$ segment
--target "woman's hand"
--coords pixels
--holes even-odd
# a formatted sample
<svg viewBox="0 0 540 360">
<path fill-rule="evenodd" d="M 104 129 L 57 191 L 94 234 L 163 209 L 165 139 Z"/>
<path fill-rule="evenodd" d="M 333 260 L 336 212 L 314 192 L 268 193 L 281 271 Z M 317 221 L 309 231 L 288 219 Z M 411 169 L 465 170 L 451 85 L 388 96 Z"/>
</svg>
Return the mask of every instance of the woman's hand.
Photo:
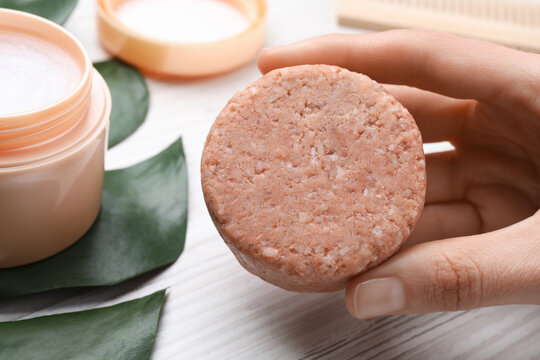
<svg viewBox="0 0 540 360">
<path fill-rule="evenodd" d="M 421 131 L 424 142 L 450 141 L 455 146 L 455 151 L 427 155 L 427 191 L 425 208 L 417 225 L 403 250 L 384 263 L 359 276 L 349 284 L 346 294 L 346 305 L 355 317 L 368 318 L 389 314 L 418 313 L 467 309 L 484 306 L 517 303 L 540 304 L 540 211 L 540 128 L 540 56 L 446 34 L 415 30 L 399 30 L 366 35 L 327 35 L 287 46 L 266 49 L 261 52 L 258 62 L 263 74 L 276 68 L 301 64 L 333 64 L 366 74 L 380 83 L 388 84 L 387 89 L 411 112 Z"/>
</svg>

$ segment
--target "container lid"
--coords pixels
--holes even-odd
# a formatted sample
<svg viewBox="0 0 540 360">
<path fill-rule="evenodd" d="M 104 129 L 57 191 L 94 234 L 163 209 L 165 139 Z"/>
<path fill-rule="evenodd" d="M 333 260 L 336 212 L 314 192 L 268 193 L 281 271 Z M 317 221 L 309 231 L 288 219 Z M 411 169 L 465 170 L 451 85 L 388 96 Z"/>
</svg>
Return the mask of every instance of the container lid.
<svg viewBox="0 0 540 360">
<path fill-rule="evenodd" d="M 179 78 L 203 77 L 227 72 L 253 60 L 264 41 L 266 14 L 266 4 L 264 0 L 152 0 L 98 0 L 98 31 L 100 40 L 105 49 L 111 54 L 151 75 Z M 182 28 L 177 26 L 170 27 L 167 34 L 166 23 L 173 24 L 177 16 L 178 22 L 185 21 L 195 24 L 210 24 L 214 27 L 218 26 L 222 18 L 212 17 L 209 12 L 204 17 L 204 8 L 201 15 L 201 6 L 207 1 L 236 12 L 246 22 L 237 33 L 231 33 L 224 28 L 220 38 L 206 38 L 198 33 L 196 29 L 189 34 L 181 33 Z M 146 6 L 148 10 L 144 15 L 144 21 L 139 20 L 129 21 L 129 10 L 136 7 L 140 10 Z M 199 17 L 187 18 L 185 13 L 181 12 L 181 6 L 198 6 Z M 162 36 L 145 28 L 145 21 L 161 27 Z M 225 16 L 223 10 L 218 16 Z M 161 18 L 164 24 L 158 23 Z"/>
</svg>

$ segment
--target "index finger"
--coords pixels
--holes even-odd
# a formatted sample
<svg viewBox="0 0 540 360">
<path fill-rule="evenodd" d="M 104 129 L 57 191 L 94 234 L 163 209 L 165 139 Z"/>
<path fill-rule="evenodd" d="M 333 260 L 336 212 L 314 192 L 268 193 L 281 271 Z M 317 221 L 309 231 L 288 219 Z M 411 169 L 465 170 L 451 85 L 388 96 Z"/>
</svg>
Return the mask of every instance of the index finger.
<svg viewBox="0 0 540 360">
<path fill-rule="evenodd" d="M 442 33 L 419 30 L 395 30 L 370 34 L 334 34 L 317 37 L 286 46 L 271 48 L 261 51 L 258 61 L 259 68 L 264 73 L 276 68 L 302 64 L 324 64 L 337 65 L 353 71 L 364 73 L 379 82 L 412 86 L 456 98 L 485 100 L 497 98 L 507 89 L 512 89 L 509 83 L 524 79 L 530 78 L 530 68 L 524 68 L 524 64 L 531 64 L 534 55 L 492 44 Z M 539 66 L 534 67 L 540 75 Z"/>
</svg>

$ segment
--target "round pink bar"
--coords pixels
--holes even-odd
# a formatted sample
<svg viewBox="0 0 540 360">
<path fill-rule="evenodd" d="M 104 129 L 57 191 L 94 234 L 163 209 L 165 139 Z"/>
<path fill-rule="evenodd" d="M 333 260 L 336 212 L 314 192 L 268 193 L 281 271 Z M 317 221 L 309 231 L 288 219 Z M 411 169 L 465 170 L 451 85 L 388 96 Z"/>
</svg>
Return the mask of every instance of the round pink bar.
<svg viewBox="0 0 540 360">
<path fill-rule="evenodd" d="M 217 118 L 208 136 L 202 158 L 201 170 L 203 191 L 210 214 L 218 230 L 241 264 L 252 273 L 273 284 L 289 290 L 313 292 L 334 291 L 344 288 L 351 278 L 382 262 L 396 252 L 409 236 L 423 207 L 426 185 L 425 164 L 420 133 L 409 112 L 381 86 L 366 76 L 336 67 L 323 65 L 304 65 L 272 71 L 233 97 Z"/>
</svg>

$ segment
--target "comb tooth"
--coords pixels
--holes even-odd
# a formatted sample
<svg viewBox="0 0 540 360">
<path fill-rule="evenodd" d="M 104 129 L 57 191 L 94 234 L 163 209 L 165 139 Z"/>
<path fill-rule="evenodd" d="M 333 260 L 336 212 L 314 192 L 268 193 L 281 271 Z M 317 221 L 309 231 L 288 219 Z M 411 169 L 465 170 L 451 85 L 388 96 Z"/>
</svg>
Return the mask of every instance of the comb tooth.
<svg viewBox="0 0 540 360">
<path fill-rule="evenodd" d="M 461 13 L 459 14 L 465 15 L 469 14 L 468 6 L 469 2 L 470 1 L 465 0 L 461 0 L 459 5 L 460 7 L 459 12 Z"/>
<path fill-rule="evenodd" d="M 521 20 L 523 24 L 523 25 L 527 27 L 531 25 L 531 18 L 530 13 L 533 11 L 532 6 L 527 6 L 527 5 L 523 3 L 521 7 Z"/>
<path fill-rule="evenodd" d="M 473 1 L 469 1 L 465 2 L 465 15 L 468 16 L 472 16 L 475 10 L 475 7 L 478 2 L 478 0 L 471 0 Z"/>
<path fill-rule="evenodd" d="M 514 6 L 509 6 L 512 5 L 507 2 L 505 5 L 508 21 L 508 23 L 513 24 L 516 22 L 516 7 Z"/>
<path fill-rule="evenodd" d="M 540 4 L 531 4 L 526 8 L 525 12 L 527 20 L 527 24 L 530 26 L 535 26 L 535 14 L 539 14 L 540 12 Z"/>
<path fill-rule="evenodd" d="M 488 2 L 484 4 L 483 5 L 480 10 L 483 17 L 487 19 L 493 19 L 495 4 L 494 6 L 493 2 Z"/>
<path fill-rule="evenodd" d="M 501 0 L 496 0 L 497 4 L 497 20 L 501 22 L 504 21 L 505 17 L 504 7 L 504 3 L 501 2 Z"/>
<path fill-rule="evenodd" d="M 534 6 L 531 10 L 527 12 L 529 18 L 529 22 L 531 26 L 540 26 L 540 5 L 534 4 Z"/>
<path fill-rule="evenodd" d="M 514 24 L 524 23 L 523 22 L 523 9 L 524 3 L 521 1 L 516 1 L 516 3 L 513 8 L 514 20 Z"/>
<path fill-rule="evenodd" d="M 454 12 L 455 10 L 454 11 L 455 6 L 453 2 L 451 1 L 445 1 L 444 4 L 445 11 L 450 12 Z"/>
<path fill-rule="evenodd" d="M 470 1 L 462 1 L 463 5 L 463 15 L 467 16 L 471 16 L 473 9 L 474 3 L 476 3 L 479 1 L 477 0 L 472 0 Z"/>
<path fill-rule="evenodd" d="M 478 0 L 471 0 L 469 1 L 465 0 L 461 0 L 461 9 L 460 14 L 466 16 L 470 16 L 471 12 L 471 3 L 473 3 Z"/>
<path fill-rule="evenodd" d="M 502 10 L 500 2 L 500 0 L 493 0 L 492 11 L 490 18 L 496 21 L 499 21 L 501 18 L 502 20 Z"/>
<path fill-rule="evenodd" d="M 437 10 L 443 12 L 447 10 L 447 5 L 450 3 L 447 1 L 443 0 L 439 0 L 437 4 Z"/>
<path fill-rule="evenodd" d="M 530 17 L 530 24 L 537 27 L 540 26 L 540 4 L 534 4 L 534 8 L 529 11 L 528 13 Z"/>
<path fill-rule="evenodd" d="M 489 19 L 493 19 L 495 11 L 494 10 L 496 5 L 491 1 L 484 1 L 484 2 L 482 5 L 480 10 L 484 17 L 484 18 Z"/>
<path fill-rule="evenodd" d="M 501 0 L 495 0 L 496 15 L 495 20 L 500 22 L 504 20 L 504 12 L 503 5 Z"/>
<path fill-rule="evenodd" d="M 482 3 L 483 2 L 477 1 L 471 1 L 469 4 L 469 16 L 476 17 L 481 17 L 481 15 L 479 11 L 477 10 L 481 7 Z"/>
<path fill-rule="evenodd" d="M 501 0 L 501 5 L 503 13 L 503 18 L 505 22 L 509 22 L 511 19 L 511 12 L 508 11 L 508 2 L 503 0 L 502 2 Z"/>
<path fill-rule="evenodd" d="M 445 12 L 449 10 L 450 10 L 450 8 L 451 2 L 445 1 L 446 0 L 442 0 L 440 1 L 439 2 L 439 7 L 440 11 Z"/>
<path fill-rule="evenodd" d="M 525 23 L 524 22 L 525 15 L 525 11 L 526 4 L 524 2 L 520 1 L 517 5 L 516 3 L 515 12 L 515 19 L 516 25 Z"/>
<path fill-rule="evenodd" d="M 514 25 L 519 22 L 519 10 L 518 5 L 522 4 L 521 3 L 521 1 L 517 1 L 517 2 L 513 7 L 511 3 L 507 3 L 507 10 L 509 14 L 509 18 L 512 25 Z"/>
<path fill-rule="evenodd" d="M 463 1 L 461 0 L 456 0 L 458 1 L 454 1 L 455 7 L 456 8 L 454 10 L 456 14 L 461 14 L 463 11 Z"/>
<path fill-rule="evenodd" d="M 510 24 L 514 22 L 514 13 L 512 8 L 513 8 L 512 4 L 508 2 L 504 2 L 504 6 L 506 18 L 506 22 Z"/>
<path fill-rule="evenodd" d="M 474 0 L 469 1 L 465 1 L 461 0 L 461 13 L 465 16 L 469 16 L 470 12 L 470 3 L 474 2 Z"/>
<path fill-rule="evenodd" d="M 448 11 L 454 13 L 458 13 L 459 9 L 459 4 L 455 1 L 451 1 L 453 2 L 449 2 L 450 7 Z"/>
<path fill-rule="evenodd" d="M 436 7 L 437 11 L 443 12 L 445 9 L 445 2 L 444 0 L 441 0 L 437 1 Z"/>
<path fill-rule="evenodd" d="M 511 24 L 513 21 L 513 13 L 511 9 L 510 3 L 505 1 L 504 3 L 503 1 L 503 5 L 505 16 L 505 22 Z"/>
<path fill-rule="evenodd" d="M 464 4 L 464 15 L 467 16 L 471 16 L 473 12 L 474 4 L 478 2 L 478 0 L 473 0 L 469 1 L 465 1 Z"/>
<path fill-rule="evenodd" d="M 540 11 L 540 7 L 538 7 L 535 3 L 534 6 L 532 4 L 527 7 L 526 6 L 525 13 L 526 23 L 528 27 L 531 27 L 535 26 L 535 14 L 539 13 Z"/>
<path fill-rule="evenodd" d="M 524 2 L 520 1 L 516 6 L 515 12 L 516 16 L 516 23 L 519 24 L 521 23 L 522 25 L 525 21 L 525 13 L 526 5 Z"/>
<path fill-rule="evenodd" d="M 483 2 L 477 1 L 472 1 L 470 2 L 471 6 L 470 15 L 473 17 L 478 17 L 476 18 L 482 17 L 482 13 L 480 10 L 483 4 Z"/>
<path fill-rule="evenodd" d="M 519 5 L 518 9 L 519 11 L 518 18 L 518 22 L 519 22 L 523 25 L 528 26 L 529 22 L 528 21 L 528 15 L 527 17 L 528 10 L 530 11 L 532 10 L 532 6 L 526 6 L 528 5 L 524 2 L 520 2 Z"/>
<path fill-rule="evenodd" d="M 492 3 L 488 1 L 484 1 L 476 7 L 478 7 L 478 9 L 477 9 L 479 16 L 480 16 L 485 19 L 489 19 L 493 17 L 492 16 L 493 3 Z"/>
<path fill-rule="evenodd" d="M 438 0 L 436 0 L 431 2 L 432 4 L 432 10 L 438 12 L 442 10 L 442 8 L 444 1 Z"/>
</svg>

